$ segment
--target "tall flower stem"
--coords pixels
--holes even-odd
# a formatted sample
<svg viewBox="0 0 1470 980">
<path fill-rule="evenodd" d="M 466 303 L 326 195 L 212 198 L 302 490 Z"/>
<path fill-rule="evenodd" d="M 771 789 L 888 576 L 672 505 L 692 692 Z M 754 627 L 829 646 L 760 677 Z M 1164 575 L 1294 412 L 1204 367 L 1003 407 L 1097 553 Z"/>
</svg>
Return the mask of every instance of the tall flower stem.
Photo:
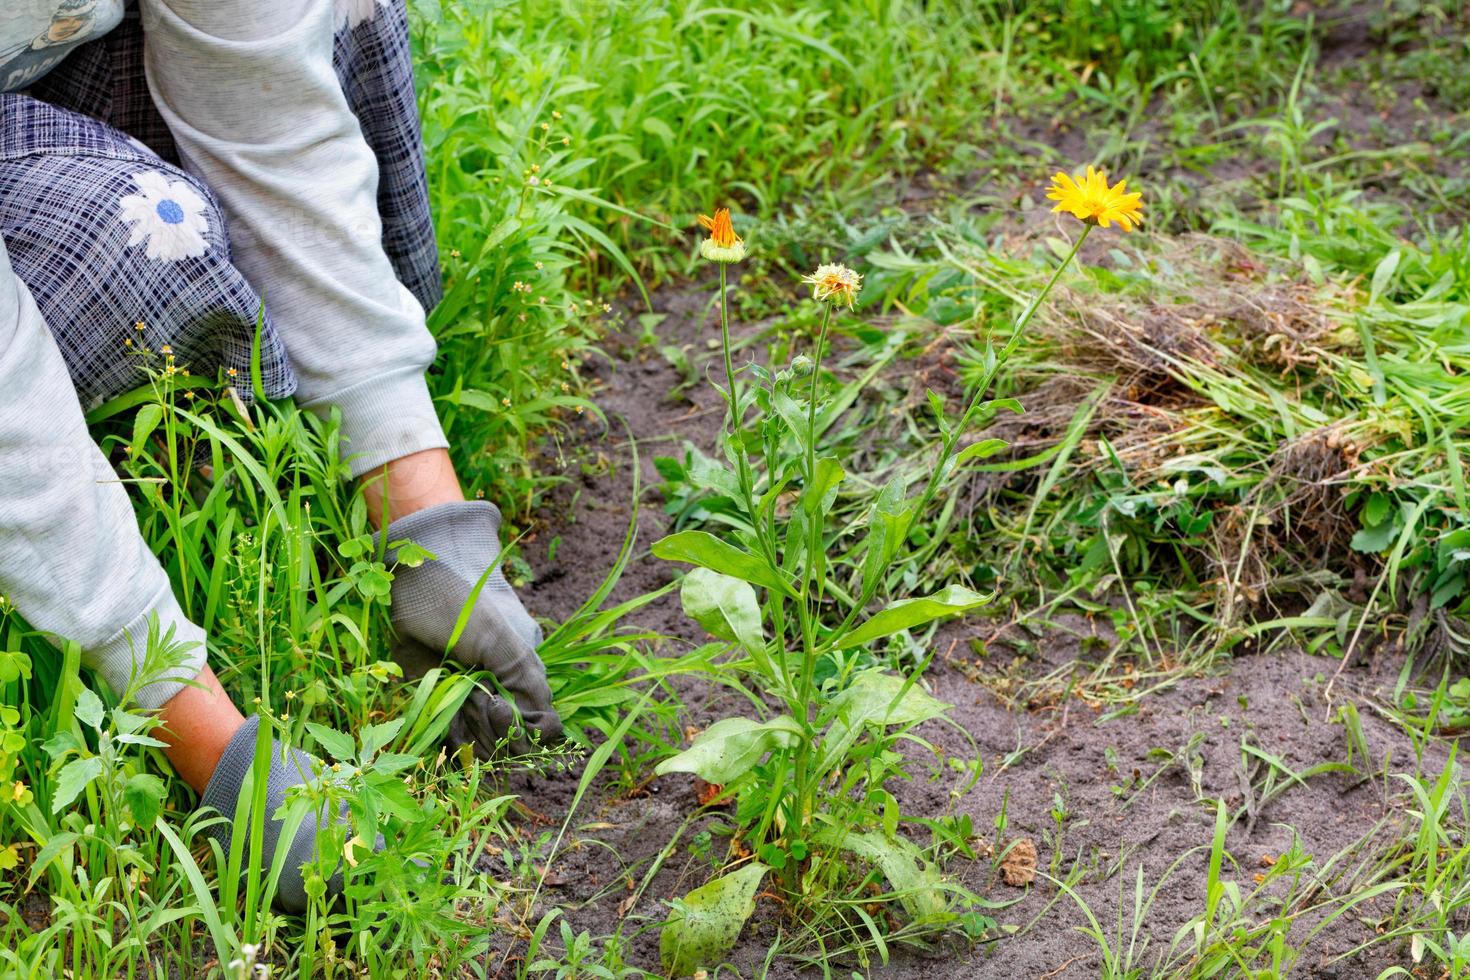
<svg viewBox="0 0 1470 980">
<path fill-rule="evenodd" d="M 976 388 L 963 414 L 943 442 L 938 462 L 934 467 L 916 506 L 908 509 L 909 520 L 925 512 L 952 469 L 959 441 L 965 433 L 999 372 L 1019 344 L 1025 328 L 1064 272 L 1071 264 L 1094 225 L 1086 223 L 1070 250 L 1042 288 L 1027 305 L 1016 322 L 1006 344 L 990 363 L 983 378 Z M 865 582 L 864 587 L 841 624 L 830 635 L 837 638 L 844 634 L 876 594 L 882 575 L 876 575 L 873 582 Z"/>
<path fill-rule="evenodd" d="M 814 501 L 810 511 L 806 546 L 808 578 L 803 596 L 803 623 L 804 659 L 798 696 L 803 704 L 810 703 L 816 644 L 816 631 L 825 581 L 825 553 L 823 541 L 823 519 L 818 502 Z M 813 357 L 813 367 L 809 394 L 805 476 L 807 493 L 814 493 L 817 489 L 816 453 L 818 436 L 817 423 L 820 380 L 823 354 L 831 324 L 833 307 L 831 303 L 824 303 L 824 312 Z"/>
<path fill-rule="evenodd" d="M 756 511 L 753 493 L 753 479 L 745 449 L 743 422 L 744 413 L 733 363 L 729 324 L 727 268 L 725 263 L 719 263 L 720 277 L 720 321 L 722 349 L 728 389 L 730 434 L 742 496 L 753 525 L 756 523 Z M 757 525 L 756 534 L 760 533 Z"/>
<path fill-rule="evenodd" d="M 745 448 L 744 412 L 733 362 L 730 333 L 727 262 L 719 262 L 719 296 L 721 340 L 729 403 L 729 442 L 734 458 L 743 505 L 751 524 L 752 531 L 764 556 L 771 567 L 779 572 L 780 566 L 770 534 L 764 533 L 755 495 L 754 477 Z M 771 604 L 776 647 L 779 654 L 776 659 L 782 676 L 771 680 L 780 682 L 785 690 L 791 690 L 791 675 L 785 654 L 785 620 L 780 596 L 773 596 Z"/>
</svg>

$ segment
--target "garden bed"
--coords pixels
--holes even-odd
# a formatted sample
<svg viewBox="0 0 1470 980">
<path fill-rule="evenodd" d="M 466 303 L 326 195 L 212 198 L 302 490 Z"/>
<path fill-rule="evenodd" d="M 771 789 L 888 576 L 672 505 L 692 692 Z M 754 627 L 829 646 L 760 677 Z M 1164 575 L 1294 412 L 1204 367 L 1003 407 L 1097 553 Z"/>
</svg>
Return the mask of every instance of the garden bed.
<svg viewBox="0 0 1470 980">
<path fill-rule="evenodd" d="M 933 639 L 936 656 L 924 680 L 976 742 L 985 770 L 974 789 L 952 800 L 950 777 L 891 788 L 910 816 L 970 815 L 980 856 L 946 870 L 990 903 L 1000 928 L 986 941 L 966 949 L 896 950 L 887 977 L 1097 977 L 1105 956 L 1079 903 L 1085 903 L 1116 951 L 1148 964 L 1164 953 L 1178 928 L 1203 913 L 1215 811 L 1201 800 L 1219 798 L 1244 812 L 1227 834 L 1224 877 L 1249 894 L 1294 844 L 1330 882 L 1343 882 L 1359 860 L 1403 831 L 1409 816 L 1389 799 L 1388 777 L 1324 771 L 1296 784 L 1266 756 L 1298 773 L 1351 758 L 1348 732 L 1323 697 L 1339 661 L 1286 647 L 1252 652 L 1246 644 L 1208 673 L 1179 672 L 1128 706 L 1108 705 L 1083 688 L 1062 696 L 1014 697 L 1018 685 L 1085 661 L 1112 636 L 1106 616 L 1065 615 L 1045 625 L 1017 625 L 994 613 L 946 624 Z M 565 451 L 569 478 L 527 552 L 536 581 L 523 592 L 532 611 L 552 619 L 593 591 L 616 555 L 631 516 L 632 438 L 638 444 L 643 490 L 637 551 L 612 599 L 628 599 L 666 585 L 678 569 L 647 554 L 648 545 L 672 529 L 663 511 L 654 456 L 677 455 L 684 440 L 710 452 L 724 406 L 705 384 L 670 398 L 684 378 L 670 362 L 626 333 L 609 341 L 597 402 L 609 415 L 606 431 L 588 427 Z M 572 819 L 573 838 L 556 859 L 542 902 L 559 905 L 577 930 L 631 936 L 632 963 L 657 973 L 657 925 L 668 914 L 665 902 L 704 882 L 723 853 L 724 837 L 693 854 L 694 837 L 722 815 L 717 810 L 684 828 L 700 805 L 692 777 L 674 774 L 639 781 L 631 792 L 607 779 Z M 1375 937 L 1371 904 L 1342 916 L 1302 943 L 1297 967 L 1313 976 L 1371 977 L 1393 964 L 1411 965 L 1407 944 L 1380 944 L 1359 955 L 1338 959 Z M 715 366 L 708 340 L 719 335 L 706 290 L 693 287 L 655 295 L 662 342 L 689 350 L 701 374 Z M 1375 649 L 1344 669 L 1334 683 L 1334 703 L 1386 704 L 1402 661 L 1389 649 Z M 802 975 L 791 961 L 760 970 L 780 930 L 792 928 L 767 897 L 730 960 L 745 977 Z M 1364 706 L 1359 722 L 1369 750 L 1393 769 L 1413 766 L 1414 747 L 1401 729 Z M 574 773 L 512 787 L 551 827 L 562 823 L 577 783 Z M 672 593 L 634 614 L 629 624 L 667 634 L 675 646 L 701 641 Z M 684 681 L 681 725 L 703 727 L 730 708 L 728 701 L 699 681 Z M 1039 875 L 1027 888 L 1007 884 L 1001 858 L 1022 839 L 1034 843 Z M 1289 894 L 1285 877 L 1265 883 L 1261 903 L 1320 901 L 1302 885 Z M 923 733 L 957 758 L 974 757 L 964 740 L 932 722 Z M 1329 916 L 1326 909 L 1296 922 L 1293 943 Z M 1444 752 L 1433 746 L 1423 761 L 1430 774 L 1444 765 Z M 1134 904 L 1139 871 L 1146 906 L 1135 931 Z M 663 867 L 644 888 L 643 877 L 655 859 Z M 832 963 L 835 976 L 861 964 Z M 1067 881 L 1067 895 L 1047 875 Z"/>
</svg>

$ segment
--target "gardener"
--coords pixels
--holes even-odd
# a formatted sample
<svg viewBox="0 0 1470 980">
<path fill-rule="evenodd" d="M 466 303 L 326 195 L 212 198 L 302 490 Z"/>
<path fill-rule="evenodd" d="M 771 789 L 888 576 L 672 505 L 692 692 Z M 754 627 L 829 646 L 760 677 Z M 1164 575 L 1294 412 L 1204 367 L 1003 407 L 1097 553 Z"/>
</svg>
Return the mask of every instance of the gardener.
<svg viewBox="0 0 1470 980">
<path fill-rule="evenodd" d="M 181 610 L 162 567 L 143 539 L 122 484 L 85 427 L 82 409 L 140 384 L 138 351 L 151 350 L 199 373 L 248 378 L 262 296 L 266 300 L 260 359 L 265 392 L 322 413 L 337 409 L 353 475 L 362 480 L 371 518 L 392 540 L 411 539 L 438 557 L 394 578 L 391 615 L 402 643 L 441 654 L 473 587 L 498 556 L 499 512 L 489 503 L 464 501 L 423 375 L 435 352 L 424 313 L 439 298 L 440 281 L 428 207 L 402 0 L 74 0 L 8 0 L 0 14 L 0 315 L 0 588 L 34 627 L 80 644 L 86 662 L 119 694 L 144 660 L 151 625 L 185 653 L 182 665 L 140 690 L 137 705 L 160 712 L 169 760 L 209 805 L 231 818 L 254 750 L 256 719 L 245 721 L 206 664 L 207 637 Z M 452 731 L 486 754 L 503 738 L 561 736 L 536 646 L 541 632 L 496 570 L 454 648 L 455 659 L 493 673 L 520 711 L 486 690 L 469 701 Z M 300 864 L 313 857 L 316 822 L 308 820 L 294 840 L 279 887 L 283 907 L 304 907 Z M 286 788 L 310 776 L 309 758 L 276 748 L 267 815 L 274 814 Z"/>
</svg>

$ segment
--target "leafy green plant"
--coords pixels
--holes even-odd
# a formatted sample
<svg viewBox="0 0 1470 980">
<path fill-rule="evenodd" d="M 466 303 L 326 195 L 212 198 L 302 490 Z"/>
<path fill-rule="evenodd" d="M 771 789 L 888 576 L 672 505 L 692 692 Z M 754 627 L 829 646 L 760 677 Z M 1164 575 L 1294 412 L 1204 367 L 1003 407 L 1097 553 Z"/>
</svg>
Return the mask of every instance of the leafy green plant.
<svg viewBox="0 0 1470 980">
<path fill-rule="evenodd" d="M 987 399 L 990 385 L 1022 340 L 1026 325 L 1094 226 L 1089 223 L 1000 345 L 985 343 L 986 376 L 956 417 L 932 391 L 928 400 L 941 435 L 929 476 L 915 492 L 897 477 L 876 497 L 856 542 L 844 547 L 844 529 L 830 520 L 847 473 L 839 457 L 818 452 L 823 434 L 844 407 L 825 398 L 823 362 L 834 312 L 854 302 L 861 278 L 842 266 L 824 266 L 807 279 L 824 310 L 812 354 L 775 373 L 753 364 L 737 372 L 732 358 L 727 267 L 745 252 L 723 210 L 705 223 L 712 233 L 701 250 L 719 266 L 719 301 L 727 418 L 718 446 L 725 463 L 704 462 L 701 477 L 735 505 L 723 515 L 732 528 L 730 541 L 698 529 L 676 532 L 653 545 L 655 556 L 694 565 L 680 586 L 684 611 L 731 650 L 724 678 L 748 697 L 757 717 L 727 716 L 697 735 L 688 749 L 659 764 L 658 773 L 692 772 L 734 799 L 740 843 L 756 856 L 687 897 L 665 927 L 664 966 L 680 971 L 717 962 L 753 908 L 743 897 L 769 872 L 788 912 L 802 920 L 835 918 L 832 933 L 867 934 L 881 950 L 884 927 L 856 904 L 873 887 L 923 931 L 959 926 L 974 898 L 944 882 L 935 862 L 899 832 L 903 816 L 887 784 L 910 774 L 902 742 L 938 753 L 914 728 L 946 717 L 947 706 L 923 691 L 920 668 L 905 675 L 884 670 L 875 654 L 881 640 L 983 606 L 989 597 L 957 585 L 920 598 L 886 595 L 889 568 L 909 542 L 915 523 L 961 465 L 1005 448 L 998 438 L 962 444 L 970 432 L 1000 411 L 1022 411 L 1015 401 Z M 690 939 L 696 921 L 704 930 Z"/>
</svg>

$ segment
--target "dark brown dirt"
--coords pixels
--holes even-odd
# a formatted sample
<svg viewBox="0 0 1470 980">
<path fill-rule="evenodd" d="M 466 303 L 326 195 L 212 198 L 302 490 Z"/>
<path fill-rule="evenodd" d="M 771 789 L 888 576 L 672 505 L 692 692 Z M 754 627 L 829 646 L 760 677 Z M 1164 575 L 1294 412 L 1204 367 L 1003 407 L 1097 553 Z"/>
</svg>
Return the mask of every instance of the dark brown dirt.
<svg viewBox="0 0 1470 980">
<path fill-rule="evenodd" d="M 1005 885 L 992 859 L 949 868 L 950 874 L 995 904 L 1006 937 L 964 952 L 933 957 L 899 949 L 882 975 L 911 980 L 958 977 L 1090 977 L 1103 968 L 1098 943 L 1078 931 L 1088 920 L 1048 876 L 1069 877 L 1116 947 L 1131 942 L 1135 877 L 1142 866 L 1145 889 L 1159 891 L 1137 931 L 1135 962 L 1150 965 L 1166 954 L 1177 929 L 1204 910 L 1207 861 L 1218 797 L 1240 810 L 1262 775 L 1243 762 L 1245 742 L 1299 770 L 1348 757 L 1344 727 L 1328 721 L 1323 689 L 1339 662 L 1294 651 L 1242 654 L 1206 676 L 1185 676 L 1165 690 L 1140 698 L 1136 712 L 1106 720 L 1107 710 L 1078 696 L 1033 707 L 1008 704 L 1002 674 L 1032 679 L 1085 662 L 1102 626 L 1071 617 L 1008 653 L 1004 635 L 1021 636 L 992 618 L 950 624 L 941 631 L 927 682 L 978 746 L 986 771 L 975 789 L 955 801 L 946 782 L 921 782 L 892 787 L 909 815 L 967 813 L 980 833 L 994 838 L 998 814 L 1007 814 L 1001 843 L 1027 838 L 1038 848 L 1040 876 L 1025 890 Z M 722 408 L 704 385 L 695 385 L 689 400 L 667 398 L 680 377 L 661 355 L 614 337 L 598 400 L 613 422 L 606 434 L 589 433 L 567 471 L 571 478 L 527 555 L 538 577 L 523 593 L 533 612 L 553 617 L 579 604 L 600 582 L 623 538 L 631 510 L 630 430 L 639 445 L 644 485 L 637 554 L 613 597 L 615 602 L 660 587 L 676 572 L 646 550 L 667 528 L 652 457 L 678 454 L 685 439 L 710 451 Z M 664 902 L 703 882 L 712 864 L 690 848 L 706 817 L 684 831 L 645 890 L 643 876 L 698 807 L 690 780 L 667 776 L 614 796 L 609 778 L 572 821 L 573 839 L 555 863 L 544 903 L 561 905 L 574 928 L 605 936 L 622 928 L 631 962 L 657 973 L 656 925 L 665 916 Z M 1374 779 L 1336 773 L 1314 776 L 1237 821 L 1228 835 L 1225 876 L 1249 894 L 1256 874 L 1289 848 L 1295 835 L 1319 867 L 1386 820 L 1391 829 L 1408 819 L 1399 786 L 1380 773 Z M 1375 934 L 1366 908 L 1313 936 L 1297 959 L 1297 976 L 1372 978 L 1390 964 L 1409 964 L 1404 946 L 1385 943 L 1338 960 Z M 1386 654 L 1347 669 L 1335 684 L 1336 699 L 1357 702 L 1376 773 L 1387 755 L 1389 772 L 1415 770 L 1409 740 L 1373 708 L 1400 665 Z M 699 365 L 712 353 L 707 289 L 692 288 L 658 295 L 661 342 L 684 346 Z M 742 977 L 804 975 L 787 963 L 761 969 L 779 921 L 765 902 L 732 958 Z M 517 788 L 530 807 L 560 824 L 575 790 L 575 775 Z M 690 643 L 698 639 L 671 595 L 636 614 L 635 623 Z M 697 683 L 689 683 L 680 723 L 706 725 L 734 707 Z M 937 725 L 922 734 L 962 759 L 972 751 L 958 734 Z M 1436 774 L 1444 764 L 1443 753 L 1430 752 L 1423 768 Z M 990 640 L 983 661 L 970 654 L 971 639 Z M 1310 917 L 1304 915 L 1289 943 L 1304 943 Z M 1162 752 L 1193 761 L 1167 766 Z M 1252 914 L 1261 921 L 1272 913 L 1262 904 Z M 866 966 L 842 963 L 833 976 Z M 545 551 L 558 538 L 554 561 Z"/>
</svg>

